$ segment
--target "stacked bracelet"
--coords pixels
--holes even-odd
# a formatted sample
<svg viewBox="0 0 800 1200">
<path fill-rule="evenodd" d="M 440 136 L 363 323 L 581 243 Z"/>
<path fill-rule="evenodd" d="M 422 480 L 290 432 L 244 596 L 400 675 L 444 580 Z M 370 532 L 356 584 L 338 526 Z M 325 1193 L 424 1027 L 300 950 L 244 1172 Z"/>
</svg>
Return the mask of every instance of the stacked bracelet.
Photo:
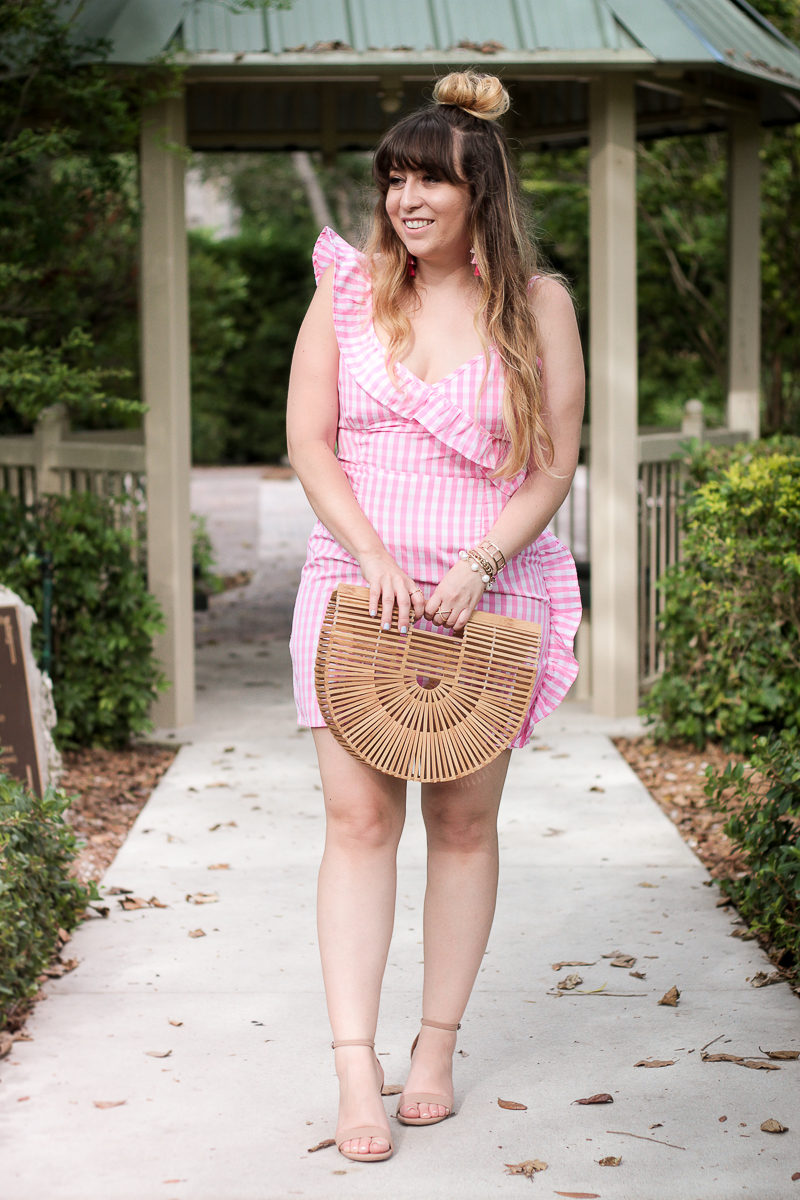
<svg viewBox="0 0 800 1200">
<path fill-rule="evenodd" d="M 505 558 L 497 546 L 485 539 L 477 547 L 473 547 L 468 550 L 464 549 L 459 551 L 459 559 L 469 562 L 471 570 L 476 573 L 480 573 L 480 577 L 486 591 L 492 591 L 495 577 L 506 564 Z"/>
</svg>

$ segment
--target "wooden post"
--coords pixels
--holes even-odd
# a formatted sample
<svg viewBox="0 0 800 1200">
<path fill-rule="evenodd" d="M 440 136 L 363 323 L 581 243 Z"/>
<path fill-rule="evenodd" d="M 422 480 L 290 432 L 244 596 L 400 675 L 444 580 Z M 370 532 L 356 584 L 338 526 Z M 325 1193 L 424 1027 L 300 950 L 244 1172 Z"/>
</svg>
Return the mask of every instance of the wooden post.
<svg viewBox="0 0 800 1200">
<path fill-rule="evenodd" d="M 638 412 L 636 257 L 636 146 L 634 78 L 618 74 L 592 81 L 590 92 L 590 324 L 591 441 L 590 446 L 592 637 L 593 712 L 606 716 L 634 716 L 638 710 L 637 505 L 637 426 Z"/>
<path fill-rule="evenodd" d="M 140 179 L 142 205 L 140 294 L 142 386 L 147 412 L 145 420 L 149 586 L 164 611 L 167 631 L 157 639 L 156 649 L 171 688 L 155 703 L 152 716 L 157 725 L 175 727 L 191 723 L 194 713 L 194 644 L 190 498 L 190 406 L 187 253 L 184 204 L 184 171 L 185 119 L 184 98 L 162 100 L 144 113 L 141 136 Z"/>
<path fill-rule="evenodd" d="M 64 405 L 56 404 L 42 411 L 38 418 L 34 429 L 35 489 L 37 495 L 52 494 L 62 494 L 64 490 L 61 473 L 58 466 L 58 451 L 69 428 L 69 423 Z"/>
<path fill-rule="evenodd" d="M 760 154 L 761 131 L 757 113 L 739 113 L 731 117 L 729 128 L 728 189 L 729 216 L 728 233 L 728 375 L 727 420 L 728 428 L 749 433 L 751 437 L 758 438 L 760 429 L 760 337 L 761 287 Z"/>
</svg>

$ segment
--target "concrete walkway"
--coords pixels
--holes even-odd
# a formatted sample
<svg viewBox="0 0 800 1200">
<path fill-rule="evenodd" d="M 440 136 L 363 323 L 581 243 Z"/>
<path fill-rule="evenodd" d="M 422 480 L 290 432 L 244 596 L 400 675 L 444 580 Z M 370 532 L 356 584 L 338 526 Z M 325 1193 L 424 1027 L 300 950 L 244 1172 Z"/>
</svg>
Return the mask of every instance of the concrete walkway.
<svg viewBox="0 0 800 1200">
<path fill-rule="evenodd" d="M 6 1200 L 329 1200 L 340 1197 L 483 1200 L 488 1197 L 590 1193 L 608 1200 L 784 1200 L 800 1191 L 799 1061 L 772 1071 L 701 1061 L 701 1047 L 743 1055 L 800 1047 L 799 1003 L 785 984 L 754 990 L 747 979 L 770 966 L 754 944 L 730 937 L 734 922 L 704 870 L 615 750 L 604 725 L 570 702 L 540 727 L 532 746 L 514 754 L 501 814 L 502 878 L 494 933 L 461 1031 L 456 1066 L 457 1117 L 429 1130 L 393 1126 L 397 1153 L 386 1164 L 352 1164 L 332 1150 L 306 1151 L 334 1133 L 336 1090 L 315 941 L 313 887 L 324 831 L 311 736 L 296 729 L 284 636 L 308 518 L 296 481 L 261 480 L 255 471 L 196 476 L 195 508 L 208 511 L 225 567 L 249 566 L 257 573 L 250 588 L 218 598 L 199 620 L 198 720 L 108 873 L 105 885 L 160 904 L 125 912 L 109 894 L 110 916 L 85 922 L 72 939 L 79 968 L 50 985 L 29 1026 L 33 1038 L 0 1064 L 0 1195 Z M 396 931 L 388 966 L 378 1044 L 388 1081 L 402 1083 L 420 1012 L 424 840 L 414 786 L 401 851 Z M 534 1158 L 550 1165 L 532 1181 L 506 1174 L 504 1165 Z M 572 971 L 583 976 L 582 990 L 553 995 L 557 982 Z M 616 951 L 636 957 L 637 979 L 605 958 Z M 610 1092 L 614 1104 L 578 1106 L 575 1099 Z M 760 1132 L 767 1117 L 790 1127 L 783 1135 Z M 657 1004 L 674 984 L 681 992 L 677 1008 Z M 649 1058 L 675 1062 L 657 1070 L 634 1066 Z M 497 1098 L 527 1104 L 527 1111 L 502 1110 Z M 574 959 L 588 964 L 554 970 L 552 964 Z M 622 1156 L 621 1166 L 599 1166 L 609 1155 Z"/>
</svg>

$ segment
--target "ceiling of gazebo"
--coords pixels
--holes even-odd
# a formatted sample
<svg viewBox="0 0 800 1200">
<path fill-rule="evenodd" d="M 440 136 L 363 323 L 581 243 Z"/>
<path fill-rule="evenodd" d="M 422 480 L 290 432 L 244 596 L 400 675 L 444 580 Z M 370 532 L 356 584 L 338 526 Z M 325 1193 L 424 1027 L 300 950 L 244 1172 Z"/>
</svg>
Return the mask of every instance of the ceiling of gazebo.
<svg viewBox="0 0 800 1200">
<path fill-rule="evenodd" d="M 525 146 L 583 141 L 588 128 L 589 80 L 610 71 L 635 74 L 640 137 L 725 128 L 729 113 L 743 107 L 756 110 L 765 124 L 800 121 L 800 52 L 742 0 L 495 0 L 298 0 L 289 8 L 233 13 L 219 0 L 83 0 L 76 19 L 82 32 L 110 39 L 112 63 L 143 65 L 169 50 L 186 68 L 188 138 L 197 149 L 322 149 L 327 152 L 370 147 L 390 119 L 421 102 L 436 76 L 467 64 L 500 74 L 511 87 L 514 104 L 508 131 Z"/>
</svg>

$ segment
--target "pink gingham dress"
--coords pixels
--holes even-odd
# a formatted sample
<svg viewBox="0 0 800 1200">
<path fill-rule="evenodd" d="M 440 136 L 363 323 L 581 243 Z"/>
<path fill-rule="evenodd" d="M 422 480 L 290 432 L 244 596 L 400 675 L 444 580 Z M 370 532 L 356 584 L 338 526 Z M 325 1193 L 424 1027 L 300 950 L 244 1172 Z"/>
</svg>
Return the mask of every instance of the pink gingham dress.
<svg viewBox="0 0 800 1200">
<path fill-rule="evenodd" d="M 400 363 L 396 366 L 399 390 L 387 374 L 384 350 L 371 321 L 371 282 L 361 254 L 327 227 L 316 242 L 313 259 L 316 281 L 334 263 L 334 325 L 340 352 L 337 456 L 360 505 L 391 554 L 428 595 L 456 560 L 460 549 L 481 541 L 525 475 L 509 480 L 490 477 L 504 456 L 506 445 L 501 417 L 504 382 L 501 360 L 492 348 L 486 386 L 481 390 L 487 363 L 481 353 L 434 384 L 424 383 Z M 575 566 L 569 551 L 547 530 L 535 542 L 510 560 L 478 607 L 542 624 L 542 645 L 539 672 L 530 709 L 512 746 L 521 748 L 531 738 L 534 724 L 558 706 L 578 672 L 571 645 L 582 613 Z M 324 726 L 314 687 L 314 663 L 320 628 L 330 595 L 338 583 L 365 584 L 356 561 L 318 520 L 311 534 L 295 606 L 291 642 L 295 695 L 299 724 L 312 727 Z"/>
</svg>

